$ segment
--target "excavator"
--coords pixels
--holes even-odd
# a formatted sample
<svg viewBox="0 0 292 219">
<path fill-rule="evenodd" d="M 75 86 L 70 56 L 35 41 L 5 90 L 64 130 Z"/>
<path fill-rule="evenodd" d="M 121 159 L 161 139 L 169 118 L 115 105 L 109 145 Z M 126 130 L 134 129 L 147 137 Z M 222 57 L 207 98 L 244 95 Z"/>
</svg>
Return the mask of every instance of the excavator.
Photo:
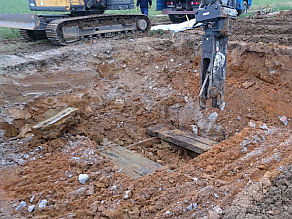
<svg viewBox="0 0 292 219">
<path fill-rule="evenodd" d="M 30 11 L 62 12 L 54 15 L 48 14 L 41 15 L 31 14 L 0 14 L 0 27 L 17 28 L 22 36 L 28 40 L 34 41 L 47 38 L 56 45 L 66 45 L 75 43 L 79 41 L 96 38 L 111 37 L 115 36 L 137 34 L 145 32 L 149 30 L 151 25 L 149 18 L 145 15 L 140 14 L 125 15 L 127 14 L 117 14 L 107 15 L 103 14 L 105 10 L 115 10 L 132 9 L 134 8 L 134 4 L 133 0 L 53 0 L 28 0 Z"/>
</svg>

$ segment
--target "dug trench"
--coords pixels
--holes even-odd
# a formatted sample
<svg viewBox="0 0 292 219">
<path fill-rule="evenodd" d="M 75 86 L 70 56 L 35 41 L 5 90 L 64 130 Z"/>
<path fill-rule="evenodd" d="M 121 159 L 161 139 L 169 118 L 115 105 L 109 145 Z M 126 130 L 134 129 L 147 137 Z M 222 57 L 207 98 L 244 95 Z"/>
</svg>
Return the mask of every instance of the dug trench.
<svg viewBox="0 0 292 219">
<path fill-rule="evenodd" d="M 225 98 L 226 105 L 224 109 L 213 109 L 209 104 L 206 110 L 199 107 L 197 97 L 199 92 L 201 30 L 193 30 L 181 33 L 172 38 L 172 34 L 166 33 L 162 38 L 152 37 L 117 40 L 103 40 L 97 44 L 87 44 L 57 48 L 21 56 L 17 55 L 7 55 L 0 60 L 1 78 L 1 155 L 0 201 L 2 218 L 167 218 L 197 218 L 206 216 L 210 218 L 235 218 L 239 215 L 244 216 L 257 215 L 260 208 L 250 206 L 257 201 L 261 202 L 276 177 L 291 163 L 291 122 L 285 127 L 279 119 L 280 115 L 292 119 L 291 102 L 291 46 L 287 45 L 252 41 L 240 35 L 233 37 L 229 44 Z M 135 179 L 130 177 L 101 154 L 99 149 L 110 143 L 126 147 L 150 137 L 145 132 L 147 127 L 161 125 L 193 133 L 194 124 L 198 129 L 198 135 L 219 142 L 211 150 L 199 156 L 192 152 L 164 142 L 143 147 L 130 148 L 136 152 L 164 166 L 151 174 Z M 70 107 L 78 109 L 69 122 L 45 131 L 46 135 L 33 127 L 37 124 Z M 265 214 L 275 216 L 284 214 L 290 216 L 288 195 L 284 207 L 276 204 L 276 210 Z M 84 185 L 78 181 L 79 174 L 87 174 L 89 178 Z M 22 200 L 28 204 L 23 208 L 17 208 Z M 33 212 L 28 212 L 28 206 L 34 206 Z"/>
</svg>

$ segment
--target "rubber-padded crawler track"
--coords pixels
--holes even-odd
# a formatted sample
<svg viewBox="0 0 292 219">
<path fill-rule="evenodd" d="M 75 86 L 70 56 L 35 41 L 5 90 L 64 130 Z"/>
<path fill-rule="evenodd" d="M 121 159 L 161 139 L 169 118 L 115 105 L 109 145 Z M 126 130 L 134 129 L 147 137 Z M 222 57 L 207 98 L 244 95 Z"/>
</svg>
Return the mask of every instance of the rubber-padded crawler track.
<svg viewBox="0 0 292 219">
<path fill-rule="evenodd" d="M 56 45 L 66 45 L 78 42 L 79 41 L 85 36 L 81 36 L 79 40 L 72 42 L 67 43 L 60 33 L 62 33 L 61 29 L 63 25 L 69 25 L 78 22 L 79 24 L 83 22 L 85 26 L 86 25 L 91 22 L 95 19 L 97 19 L 108 22 L 107 23 L 107 25 L 111 25 L 118 24 L 113 21 L 116 20 L 120 20 L 131 19 L 135 20 L 140 19 L 144 19 L 147 23 L 147 29 L 141 32 L 146 32 L 150 30 L 151 24 L 151 23 L 148 17 L 144 15 L 88 15 L 90 16 L 75 17 L 65 18 L 52 21 L 47 25 L 46 32 L 47 37 L 50 41 Z M 113 31 L 108 30 L 110 31 L 107 33 L 113 33 L 113 36 L 117 32 Z M 89 35 L 87 36 L 84 37 L 91 38 L 95 36 L 94 35 Z M 101 37 L 105 37 L 102 35 L 98 36 Z M 118 34 L 122 34 L 124 33 L 120 33 Z"/>
</svg>

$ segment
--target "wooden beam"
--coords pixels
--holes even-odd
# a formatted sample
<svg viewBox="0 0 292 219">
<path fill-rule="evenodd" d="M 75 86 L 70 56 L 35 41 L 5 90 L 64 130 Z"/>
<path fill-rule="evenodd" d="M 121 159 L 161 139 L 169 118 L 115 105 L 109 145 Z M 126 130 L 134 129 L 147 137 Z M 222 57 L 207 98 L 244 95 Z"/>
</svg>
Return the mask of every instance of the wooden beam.
<svg viewBox="0 0 292 219">
<path fill-rule="evenodd" d="M 147 134 L 156 137 L 174 144 L 185 148 L 199 154 L 201 154 L 211 149 L 213 145 L 217 143 L 217 142 L 198 136 L 187 133 L 177 129 L 170 130 L 170 129 L 166 127 L 156 126 L 157 127 L 148 128 L 146 131 Z"/>
<path fill-rule="evenodd" d="M 122 169 L 122 171 L 126 173 L 127 175 L 136 179 L 147 174 L 149 174 L 162 167 L 162 165 L 157 163 L 134 152 L 124 147 L 119 146 L 115 144 L 110 144 L 109 146 L 105 147 L 100 147 L 99 149 L 101 154 L 108 158 L 109 159 L 118 167 Z"/>
</svg>

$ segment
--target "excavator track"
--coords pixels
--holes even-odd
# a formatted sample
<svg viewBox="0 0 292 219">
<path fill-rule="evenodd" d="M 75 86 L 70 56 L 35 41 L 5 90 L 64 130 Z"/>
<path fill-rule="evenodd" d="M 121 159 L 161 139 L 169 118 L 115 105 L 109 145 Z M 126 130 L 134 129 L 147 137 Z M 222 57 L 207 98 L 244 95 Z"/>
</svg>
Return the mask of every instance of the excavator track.
<svg viewBox="0 0 292 219">
<path fill-rule="evenodd" d="M 85 16 L 72 17 L 54 20 L 49 23 L 46 28 L 46 35 L 49 40 L 56 45 L 67 45 L 77 43 L 84 40 L 84 39 L 88 40 L 95 39 L 118 36 L 127 35 L 146 32 L 150 29 L 151 23 L 148 17 L 144 15 L 91 15 Z"/>
<path fill-rule="evenodd" d="M 39 40 L 46 39 L 46 32 L 43 30 L 31 30 L 19 29 L 19 32 L 22 37 L 28 41 L 35 41 Z"/>
</svg>

